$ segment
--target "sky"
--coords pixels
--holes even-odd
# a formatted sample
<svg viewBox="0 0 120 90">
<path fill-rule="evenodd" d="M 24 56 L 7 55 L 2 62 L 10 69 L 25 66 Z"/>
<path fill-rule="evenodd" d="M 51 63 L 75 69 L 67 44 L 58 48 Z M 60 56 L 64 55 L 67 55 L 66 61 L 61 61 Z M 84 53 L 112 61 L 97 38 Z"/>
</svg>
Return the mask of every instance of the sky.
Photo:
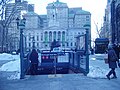
<svg viewBox="0 0 120 90">
<path fill-rule="evenodd" d="M 103 19 L 104 13 L 105 15 L 105 10 L 107 2 L 107 0 L 73 0 L 75 1 L 71 0 L 58 0 L 61 2 L 67 3 L 67 4 L 69 8 L 74 7 L 82 7 L 82 9 L 90 12 L 91 14 L 91 21 L 92 27 L 91 25 L 92 36 L 95 36 L 91 38 L 95 38 L 99 35 L 97 35 L 96 27 L 94 23 L 94 21 L 97 25 L 98 23 L 98 28 L 99 30 L 102 25 Z M 46 7 L 48 3 L 52 3 L 53 1 L 55 2 L 56 0 L 27 0 L 29 3 L 34 4 L 35 4 L 35 12 L 39 14 L 46 14 Z"/>
<path fill-rule="evenodd" d="M 1 66 L 0 67 L 0 71 L 8 72 L 12 72 L 13 73 L 6 77 L 8 80 L 20 79 L 20 56 L 18 55 L 14 55 L 3 53 L 4 54 L 0 54 L 0 61 L 8 60 L 6 61 L 9 61 Z M 104 55 L 105 54 L 98 54 L 94 55 L 91 55 L 90 58 L 90 64 L 89 68 L 90 70 L 87 76 L 87 77 L 94 78 L 106 78 L 106 73 L 108 73 L 109 69 L 107 64 L 106 66 L 103 59 Z M 65 58 L 63 59 L 62 57 L 63 61 Z"/>
</svg>

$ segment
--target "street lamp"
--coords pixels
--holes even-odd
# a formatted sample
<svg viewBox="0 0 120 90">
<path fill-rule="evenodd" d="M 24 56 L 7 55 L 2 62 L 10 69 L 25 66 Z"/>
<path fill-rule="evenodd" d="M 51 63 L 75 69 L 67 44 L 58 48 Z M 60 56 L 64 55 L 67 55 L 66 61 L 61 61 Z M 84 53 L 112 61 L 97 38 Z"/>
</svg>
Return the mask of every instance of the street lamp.
<svg viewBox="0 0 120 90">
<path fill-rule="evenodd" d="M 25 18 L 21 19 L 18 18 L 16 19 L 17 23 L 17 27 L 20 31 L 20 70 L 21 68 L 20 73 L 20 79 L 23 79 L 24 77 L 24 48 L 23 44 L 24 46 L 23 41 L 23 30 L 25 29 L 25 25 L 26 19 Z"/>
<path fill-rule="evenodd" d="M 33 46 L 32 46 L 34 50 L 35 48 L 35 37 L 33 35 L 32 40 Z"/>
<path fill-rule="evenodd" d="M 89 73 L 89 43 L 90 45 L 89 40 L 89 31 L 90 25 L 89 24 L 85 24 L 84 27 L 86 31 L 85 38 L 86 38 L 85 41 L 85 45 L 86 57 L 86 74 Z"/>
</svg>

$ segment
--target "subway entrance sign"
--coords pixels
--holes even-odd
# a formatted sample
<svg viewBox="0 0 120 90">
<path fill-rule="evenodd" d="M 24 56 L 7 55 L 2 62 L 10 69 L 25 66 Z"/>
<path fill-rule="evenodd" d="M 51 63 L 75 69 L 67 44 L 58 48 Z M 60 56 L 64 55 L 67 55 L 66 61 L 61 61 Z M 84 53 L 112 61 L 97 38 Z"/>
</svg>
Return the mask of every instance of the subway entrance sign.
<svg viewBox="0 0 120 90">
<path fill-rule="evenodd" d="M 95 41 L 95 52 L 96 54 L 100 53 L 101 54 L 106 52 L 109 42 L 109 39 L 107 38 L 96 38 Z"/>
</svg>

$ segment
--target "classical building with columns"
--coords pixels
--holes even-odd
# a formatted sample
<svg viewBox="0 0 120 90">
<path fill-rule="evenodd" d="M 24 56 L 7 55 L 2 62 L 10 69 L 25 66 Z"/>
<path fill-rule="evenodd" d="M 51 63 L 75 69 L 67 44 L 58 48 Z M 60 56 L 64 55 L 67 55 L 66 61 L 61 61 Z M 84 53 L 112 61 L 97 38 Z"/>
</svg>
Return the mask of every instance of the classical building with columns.
<svg viewBox="0 0 120 90">
<path fill-rule="evenodd" d="M 83 10 L 82 11 L 82 7 L 69 8 L 66 3 L 61 2 L 58 0 L 55 1 L 57 2 L 49 3 L 46 8 L 47 10 L 47 15 L 37 15 L 37 14 L 33 12 L 29 12 L 25 15 L 26 21 L 26 31 L 25 29 L 24 33 L 26 37 L 26 42 L 27 46 L 26 46 L 28 50 L 32 49 L 33 45 L 34 47 L 35 45 L 36 49 L 50 49 L 51 42 L 54 40 L 59 41 L 61 45 L 62 48 L 75 48 L 76 46 L 76 39 L 75 37 L 82 34 L 85 34 L 85 30 L 84 26 L 85 24 L 89 24 L 91 26 L 91 13 L 87 11 Z M 91 27 L 89 29 L 89 44 L 91 47 Z"/>
</svg>

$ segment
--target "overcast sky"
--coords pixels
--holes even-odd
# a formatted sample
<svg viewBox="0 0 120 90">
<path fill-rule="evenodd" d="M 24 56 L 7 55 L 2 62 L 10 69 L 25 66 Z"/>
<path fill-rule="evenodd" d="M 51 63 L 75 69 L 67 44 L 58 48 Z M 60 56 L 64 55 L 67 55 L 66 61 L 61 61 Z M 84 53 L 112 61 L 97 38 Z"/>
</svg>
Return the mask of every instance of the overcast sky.
<svg viewBox="0 0 120 90">
<path fill-rule="evenodd" d="M 98 28 L 100 28 L 103 20 L 104 12 L 105 14 L 105 9 L 107 2 L 107 0 L 58 0 L 61 2 L 67 3 L 67 4 L 69 8 L 74 7 L 82 7 L 83 9 L 84 10 L 89 11 L 91 13 L 92 17 L 91 19 L 92 23 L 92 30 L 90 31 L 95 32 L 94 30 L 96 29 L 94 24 L 93 21 L 95 21 L 95 23 L 98 23 Z M 54 1 L 55 3 L 56 0 L 26 0 L 30 3 L 35 4 L 35 12 L 39 14 L 46 14 L 46 7 L 48 3 L 52 3 Z"/>
</svg>

